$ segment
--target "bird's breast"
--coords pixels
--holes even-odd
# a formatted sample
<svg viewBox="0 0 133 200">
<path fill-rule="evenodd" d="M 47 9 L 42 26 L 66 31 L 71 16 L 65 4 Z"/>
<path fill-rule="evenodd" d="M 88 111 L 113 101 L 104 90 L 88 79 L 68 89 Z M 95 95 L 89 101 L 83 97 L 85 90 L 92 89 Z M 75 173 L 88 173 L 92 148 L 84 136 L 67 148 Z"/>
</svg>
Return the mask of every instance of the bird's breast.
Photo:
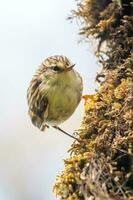
<svg viewBox="0 0 133 200">
<path fill-rule="evenodd" d="M 81 83 L 81 79 L 76 79 L 66 80 L 66 82 L 63 78 L 63 81 L 60 81 L 60 80 L 53 86 L 49 92 L 48 97 L 49 105 L 48 112 L 47 123 L 54 125 L 57 125 L 61 123 L 70 117 L 75 110 L 78 105 L 81 98 L 82 88 L 81 90 L 82 85 Z"/>
</svg>

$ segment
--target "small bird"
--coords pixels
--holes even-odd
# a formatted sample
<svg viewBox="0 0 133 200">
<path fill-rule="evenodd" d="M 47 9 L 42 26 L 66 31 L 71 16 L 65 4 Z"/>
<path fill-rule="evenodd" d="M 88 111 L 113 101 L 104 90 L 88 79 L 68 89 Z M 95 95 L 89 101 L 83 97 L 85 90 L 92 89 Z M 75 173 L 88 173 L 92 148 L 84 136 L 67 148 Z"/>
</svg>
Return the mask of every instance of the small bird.
<svg viewBox="0 0 133 200">
<path fill-rule="evenodd" d="M 77 107 L 81 99 L 82 95 L 83 86 L 82 79 L 78 72 L 74 68 L 75 64 L 71 63 L 71 62 L 67 57 L 60 55 L 57 55 L 46 58 L 38 68 L 29 85 L 27 93 L 27 97 L 29 109 L 29 113 L 32 123 L 42 131 L 44 131 L 46 127 L 50 125 L 66 134 L 75 139 L 77 139 L 57 126 L 61 124 L 61 123 L 68 119 L 73 113 Z"/>
</svg>

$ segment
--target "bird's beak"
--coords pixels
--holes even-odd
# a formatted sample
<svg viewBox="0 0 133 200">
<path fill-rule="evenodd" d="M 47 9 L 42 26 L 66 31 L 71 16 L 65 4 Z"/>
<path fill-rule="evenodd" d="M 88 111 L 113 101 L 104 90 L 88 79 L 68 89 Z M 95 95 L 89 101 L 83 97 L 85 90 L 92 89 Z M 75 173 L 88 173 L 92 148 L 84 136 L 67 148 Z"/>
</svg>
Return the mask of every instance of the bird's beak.
<svg viewBox="0 0 133 200">
<path fill-rule="evenodd" d="M 65 72 L 71 71 L 75 65 L 74 63 L 73 65 L 68 68 L 65 68 Z"/>
</svg>

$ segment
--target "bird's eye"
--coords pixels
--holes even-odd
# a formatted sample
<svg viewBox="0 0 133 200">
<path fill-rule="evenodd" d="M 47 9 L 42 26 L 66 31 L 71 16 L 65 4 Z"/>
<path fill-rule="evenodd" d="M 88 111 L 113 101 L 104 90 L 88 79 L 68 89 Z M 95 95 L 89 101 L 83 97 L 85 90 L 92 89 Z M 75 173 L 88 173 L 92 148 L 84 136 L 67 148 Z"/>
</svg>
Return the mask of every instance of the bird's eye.
<svg viewBox="0 0 133 200">
<path fill-rule="evenodd" d="M 60 69 L 58 66 L 54 66 L 52 69 L 52 70 L 57 72 L 61 70 Z"/>
</svg>

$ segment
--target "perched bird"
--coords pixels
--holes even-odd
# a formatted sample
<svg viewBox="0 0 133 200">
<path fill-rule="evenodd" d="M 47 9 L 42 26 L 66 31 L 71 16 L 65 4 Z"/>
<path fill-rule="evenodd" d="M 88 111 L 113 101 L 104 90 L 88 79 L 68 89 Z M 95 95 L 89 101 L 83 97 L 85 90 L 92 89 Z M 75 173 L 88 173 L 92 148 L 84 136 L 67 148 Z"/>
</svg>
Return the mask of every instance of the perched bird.
<svg viewBox="0 0 133 200">
<path fill-rule="evenodd" d="M 29 109 L 29 113 L 32 123 L 36 126 L 41 130 L 44 131 L 45 127 L 49 127 L 50 125 L 68 135 L 71 137 L 76 138 L 64 131 L 57 126 L 69 118 L 73 113 L 77 107 L 81 99 L 82 93 L 83 88 L 82 79 L 78 72 L 74 69 L 74 65 L 67 57 L 59 55 L 55 56 L 51 56 L 44 60 L 37 70 L 30 83 L 27 93 L 27 97 Z"/>
</svg>

